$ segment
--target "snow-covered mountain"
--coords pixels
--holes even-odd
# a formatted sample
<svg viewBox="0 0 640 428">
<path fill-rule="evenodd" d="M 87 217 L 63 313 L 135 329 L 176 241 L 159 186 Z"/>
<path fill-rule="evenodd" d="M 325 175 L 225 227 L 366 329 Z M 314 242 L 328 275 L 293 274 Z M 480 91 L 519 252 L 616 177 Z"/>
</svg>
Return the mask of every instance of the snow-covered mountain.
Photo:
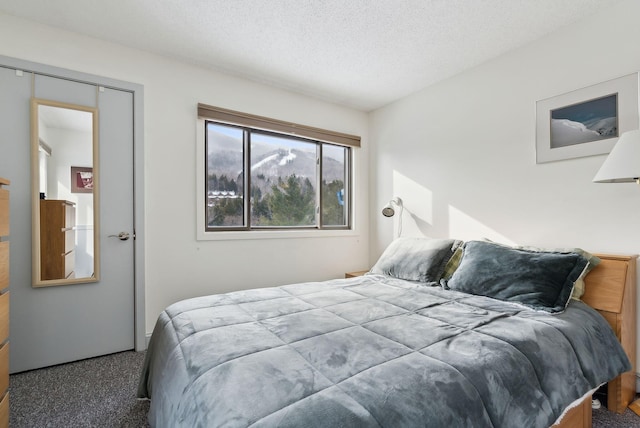
<svg viewBox="0 0 640 428">
<path fill-rule="evenodd" d="M 313 183 L 316 175 L 316 157 L 315 152 L 306 151 L 293 148 L 274 148 L 273 145 L 254 143 L 252 147 L 252 160 L 251 173 L 253 177 L 262 177 L 271 184 L 277 183 L 278 176 L 284 178 L 294 174 L 300 178 L 309 178 Z M 209 147 L 208 165 L 210 171 L 217 171 L 218 177 L 225 175 L 229 178 L 237 181 L 241 177 L 243 156 L 241 145 L 237 139 L 226 135 L 215 133 L 215 146 Z M 344 173 L 344 168 L 342 163 L 326 156 L 323 162 L 323 175 L 325 180 L 330 181 L 337 179 L 343 179 Z"/>
<path fill-rule="evenodd" d="M 616 117 L 611 117 L 607 118 L 599 118 L 589 121 L 585 122 L 585 126 L 589 129 L 598 132 L 601 136 L 613 137 L 617 136 L 617 121 Z"/>
<path fill-rule="evenodd" d="M 609 138 L 613 137 L 617 135 L 617 122 L 615 117 L 609 118 L 598 119 L 585 123 L 578 122 L 567 119 L 551 119 L 551 144 L 552 148 L 562 147 Z"/>
<path fill-rule="evenodd" d="M 255 161 L 251 167 L 251 171 L 253 176 L 263 175 L 267 177 L 286 177 L 294 174 L 299 177 L 308 178 L 313 182 L 316 175 L 316 157 L 315 153 L 293 149 L 277 149 L 266 153 L 261 156 L 254 156 Z M 344 168 L 342 163 L 329 157 L 325 157 L 323 161 L 323 178 L 328 181 L 344 178 Z"/>
<path fill-rule="evenodd" d="M 251 167 L 252 176 L 279 177 L 286 177 L 294 174 L 299 177 L 304 178 L 308 178 L 313 181 L 316 174 L 316 154 L 295 149 L 276 149 L 259 156 L 253 156 L 254 160 Z"/>
</svg>

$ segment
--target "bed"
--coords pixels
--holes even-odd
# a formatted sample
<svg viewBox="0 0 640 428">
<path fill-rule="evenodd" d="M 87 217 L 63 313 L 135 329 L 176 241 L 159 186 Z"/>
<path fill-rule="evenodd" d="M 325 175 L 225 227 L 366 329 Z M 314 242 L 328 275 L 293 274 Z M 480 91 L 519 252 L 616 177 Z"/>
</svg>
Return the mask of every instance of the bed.
<svg viewBox="0 0 640 428">
<path fill-rule="evenodd" d="M 169 306 L 160 315 L 150 339 L 137 396 L 150 399 L 149 424 L 154 427 L 298 427 L 327 426 L 364 427 L 464 427 L 562 427 L 591 426 L 591 393 L 608 381 L 609 407 L 619 411 L 628 405 L 634 394 L 635 330 L 635 256 L 595 256 L 578 249 L 546 250 L 508 247 L 490 242 L 401 238 L 391 244 L 368 274 L 358 277 L 248 290 L 188 299 Z"/>
</svg>

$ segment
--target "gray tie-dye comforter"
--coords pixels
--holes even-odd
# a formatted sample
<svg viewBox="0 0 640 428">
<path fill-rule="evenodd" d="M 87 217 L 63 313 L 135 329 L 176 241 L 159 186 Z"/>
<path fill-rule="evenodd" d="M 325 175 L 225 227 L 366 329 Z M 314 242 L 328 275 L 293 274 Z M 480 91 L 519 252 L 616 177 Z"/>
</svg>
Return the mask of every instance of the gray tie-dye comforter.
<svg viewBox="0 0 640 428">
<path fill-rule="evenodd" d="M 606 321 L 582 302 L 572 302 L 564 313 L 553 315 L 494 300 L 376 275 L 357 278 L 251 290 L 185 300 L 168 307 L 158 319 L 148 348 L 138 396 L 151 398 L 149 421 L 153 427 L 484 427 L 549 427 L 569 404 L 601 384 L 632 368 Z"/>
</svg>

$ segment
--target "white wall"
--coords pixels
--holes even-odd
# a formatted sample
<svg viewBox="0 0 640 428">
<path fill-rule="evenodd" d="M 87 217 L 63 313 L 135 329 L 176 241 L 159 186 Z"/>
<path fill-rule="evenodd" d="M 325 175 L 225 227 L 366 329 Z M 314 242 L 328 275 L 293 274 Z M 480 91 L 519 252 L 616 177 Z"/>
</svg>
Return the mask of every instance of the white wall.
<svg viewBox="0 0 640 428">
<path fill-rule="evenodd" d="M 158 315 L 164 307 L 182 298 L 246 288 L 276 285 L 285 283 L 341 277 L 345 271 L 362 269 L 368 266 L 369 254 L 368 229 L 368 155 L 367 116 L 363 113 L 147 53 L 0 14 L 0 54 L 26 60 L 136 83 L 144 85 L 145 158 L 146 266 L 146 331 L 150 332 Z M 196 106 L 198 102 L 362 136 L 363 147 L 356 151 L 355 159 L 357 168 L 355 186 L 358 236 L 350 237 L 225 241 L 196 241 L 196 127 Z"/>
<path fill-rule="evenodd" d="M 640 71 L 640 27 L 637 22 L 640 12 L 640 2 L 633 0 L 621 3 L 607 13 L 577 23 L 517 50 L 426 89 L 371 114 L 371 172 L 372 206 L 380 209 L 392 195 L 399 195 L 405 202 L 404 235 L 422 235 L 468 239 L 488 237 L 502 242 L 552 247 L 578 246 L 594 252 L 640 254 L 640 188 L 634 184 L 595 184 L 591 181 L 605 157 L 597 156 L 540 164 L 535 164 L 535 106 L 537 101 L 634 72 Z M 392 222 L 377 213 L 372 218 L 372 263 L 392 238 Z"/>
</svg>

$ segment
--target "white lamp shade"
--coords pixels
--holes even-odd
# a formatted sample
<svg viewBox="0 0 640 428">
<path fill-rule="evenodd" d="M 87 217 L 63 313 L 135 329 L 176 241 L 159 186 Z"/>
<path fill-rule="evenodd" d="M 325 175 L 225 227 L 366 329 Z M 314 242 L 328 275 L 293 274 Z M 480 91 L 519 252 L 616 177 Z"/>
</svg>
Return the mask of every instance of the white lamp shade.
<svg viewBox="0 0 640 428">
<path fill-rule="evenodd" d="M 636 182 L 640 176 L 640 130 L 634 130 L 622 134 L 596 175 L 592 182 L 601 183 L 613 183 Z"/>
</svg>

